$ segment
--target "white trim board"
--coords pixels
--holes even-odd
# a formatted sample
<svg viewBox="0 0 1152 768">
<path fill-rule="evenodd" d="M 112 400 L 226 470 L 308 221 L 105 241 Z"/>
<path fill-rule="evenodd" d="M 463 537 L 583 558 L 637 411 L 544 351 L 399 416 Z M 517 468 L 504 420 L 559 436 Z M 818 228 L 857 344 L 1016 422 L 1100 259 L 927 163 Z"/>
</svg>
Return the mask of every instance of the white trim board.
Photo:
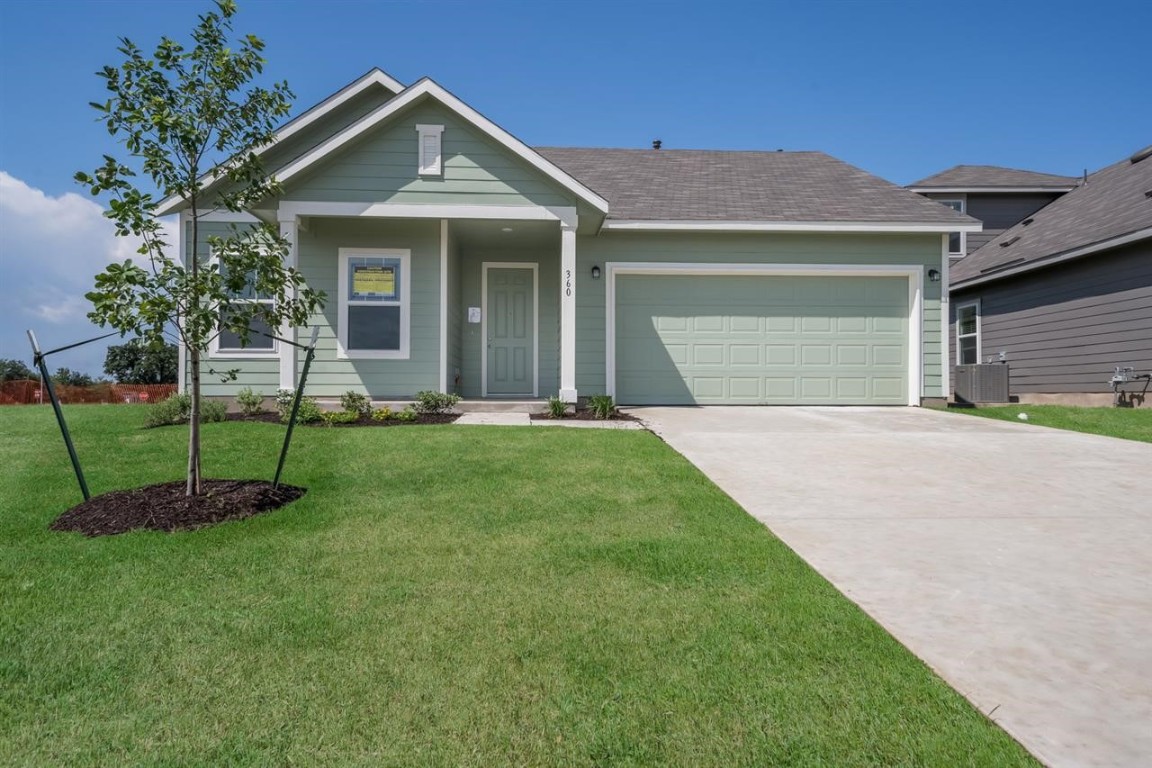
<svg viewBox="0 0 1152 768">
<path fill-rule="evenodd" d="M 400 94 L 406 87 L 379 68 L 374 68 L 367 73 L 322 101 L 288 122 L 277 131 L 271 142 L 257 149 L 256 154 L 262 155 L 277 144 L 306 128 L 374 85 L 380 85 L 394 94 Z M 158 203 L 156 215 L 166 215 L 173 212 L 184 199 L 177 196 L 171 196 Z M 219 180 L 218 176 L 204 176 L 203 187 L 207 188 Z"/>
<path fill-rule="evenodd" d="M 307 169 L 320 160 L 377 126 L 423 97 L 434 99 L 556 183 L 603 214 L 609 209 L 607 201 L 506 131 L 489 120 L 429 78 L 424 78 L 397 96 L 279 170 L 275 174 L 278 181 L 283 183 Z"/>
<path fill-rule="evenodd" d="M 533 329 L 534 337 L 533 382 L 531 395 L 534 399 L 539 396 L 540 344 L 539 313 L 539 262 L 482 262 L 481 303 L 481 398 L 488 398 L 488 384 L 487 379 L 488 359 L 488 271 L 493 268 L 518 269 L 531 269 L 533 273 Z M 526 396 L 529 394 L 501 393 L 500 397 Z"/>
<path fill-rule="evenodd" d="M 603 266 L 607 282 L 605 302 L 606 394 L 616 397 L 616 276 L 623 275 L 662 274 L 723 276 L 730 275 L 796 276 L 903 277 L 908 280 L 908 389 L 907 406 L 920 406 L 923 390 L 923 292 L 924 268 L 920 265 L 749 264 L 653 262 L 608 262 Z"/>
<path fill-rule="evenodd" d="M 611 231 L 717 232 L 817 232 L 840 233 L 930 233 L 981 232 L 984 226 L 978 222 L 970 224 L 932 224 L 909 222 L 802 222 L 681 220 L 606 220 L 601 229 Z"/>
<path fill-rule="evenodd" d="M 446 393 L 450 392 L 448 380 L 448 269 L 449 249 L 449 223 L 447 219 L 441 219 L 439 232 L 440 240 L 440 307 L 439 320 L 440 326 L 439 341 L 440 391 Z"/>
<path fill-rule="evenodd" d="M 311 201 L 284 201 L 279 206 L 278 215 L 279 221 L 290 221 L 298 217 L 415 218 L 575 222 L 577 215 L 575 207 L 439 204 L 334 202 Z"/>
</svg>

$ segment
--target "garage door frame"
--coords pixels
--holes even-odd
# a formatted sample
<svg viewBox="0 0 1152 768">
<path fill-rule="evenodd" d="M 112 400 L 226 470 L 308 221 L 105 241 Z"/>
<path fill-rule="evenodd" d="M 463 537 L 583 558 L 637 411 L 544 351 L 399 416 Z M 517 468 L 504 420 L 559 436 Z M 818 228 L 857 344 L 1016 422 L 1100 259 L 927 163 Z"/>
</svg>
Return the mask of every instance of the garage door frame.
<svg viewBox="0 0 1152 768">
<path fill-rule="evenodd" d="M 908 391 L 907 406 L 921 405 L 922 380 L 923 308 L 922 288 L 925 269 L 922 265 L 777 264 L 754 263 L 750 264 L 665 262 L 607 262 L 605 266 L 606 286 L 606 393 L 616 397 L 616 278 L 620 275 L 778 276 L 827 277 L 904 277 L 908 284 Z"/>
</svg>

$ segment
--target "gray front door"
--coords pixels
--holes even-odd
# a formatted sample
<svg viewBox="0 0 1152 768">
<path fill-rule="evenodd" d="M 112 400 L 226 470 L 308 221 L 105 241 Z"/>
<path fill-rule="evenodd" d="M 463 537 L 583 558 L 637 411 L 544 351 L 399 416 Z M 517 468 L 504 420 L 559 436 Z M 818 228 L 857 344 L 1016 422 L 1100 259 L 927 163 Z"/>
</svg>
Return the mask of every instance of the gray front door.
<svg viewBox="0 0 1152 768">
<path fill-rule="evenodd" d="M 487 395 L 521 395 L 530 396 L 534 395 L 535 345 L 535 331 L 534 270 L 530 268 L 492 268 L 487 271 L 487 316 L 486 320 L 487 346 Z"/>
</svg>

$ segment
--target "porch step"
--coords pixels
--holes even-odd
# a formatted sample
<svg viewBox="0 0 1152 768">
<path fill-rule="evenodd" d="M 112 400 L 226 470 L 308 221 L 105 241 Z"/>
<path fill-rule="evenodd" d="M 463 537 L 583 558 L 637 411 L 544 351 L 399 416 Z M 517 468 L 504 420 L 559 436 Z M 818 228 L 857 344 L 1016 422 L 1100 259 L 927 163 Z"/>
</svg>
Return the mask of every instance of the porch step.
<svg viewBox="0 0 1152 768">
<path fill-rule="evenodd" d="M 540 399 L 519 400 L 507 399 L 465 399 L 460 401 L 454 410 L 460 413 L 522 413 L 526 414 L 542 412 L 546 410 L 547 404 L 546 400 Z M 401 410 L 412 402 L 403 400 L 374 400 L 371 405 L 375 408 L 388 407 L 394 410 Z M 338 398 L 317 398 L 317 403 L 323 411 L 337 411 L 342 409 Z"/>
<path fill-rule="evenodd" d="M 546 411 L 547 403 L 542 399 L 516 400 L 507 399 L 462 399 L 454 409 L 462 413 L 536 413 Z"/>
</svg>

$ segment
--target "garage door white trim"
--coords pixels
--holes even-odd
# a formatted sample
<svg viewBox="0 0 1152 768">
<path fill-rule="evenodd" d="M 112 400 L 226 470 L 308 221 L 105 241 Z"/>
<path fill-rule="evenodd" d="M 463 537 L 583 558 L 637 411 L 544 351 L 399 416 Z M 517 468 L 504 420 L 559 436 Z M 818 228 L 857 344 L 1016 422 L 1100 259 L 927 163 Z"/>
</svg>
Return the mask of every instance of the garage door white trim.
<svg viewBox="0 0 1152 768">
<path fill-rule="evenodd" d="M 616 279 L 618 275 L 723 275 L 889 277 L 904 277 L 908 283 L 908 406 L 919 406 L 921 402 L 923 325 L 922 291 L 924 267 L 920 265 L 837 265 L 697 263 L 656 262 L 607 262 L 605 266 L 606 280 L 606 393 L 616 397 Z"/>
</svg>

